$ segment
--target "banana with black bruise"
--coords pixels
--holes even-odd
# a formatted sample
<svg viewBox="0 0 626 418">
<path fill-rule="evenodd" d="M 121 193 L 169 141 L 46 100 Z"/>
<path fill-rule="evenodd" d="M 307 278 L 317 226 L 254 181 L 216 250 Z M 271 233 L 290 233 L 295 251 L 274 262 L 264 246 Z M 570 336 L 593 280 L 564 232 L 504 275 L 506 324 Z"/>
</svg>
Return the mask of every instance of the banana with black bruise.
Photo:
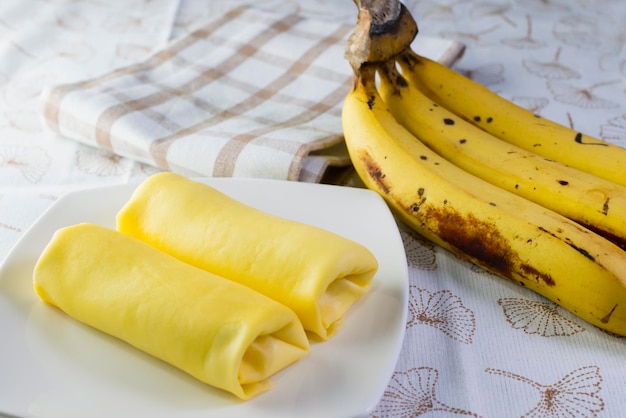
<svg viewBox="0 0 626 418">
<path fill-rule="evenodd" d="M 466 171 L 495 185 L 539 204 L 569 218 L 609 239 L 621 247 L 626 249 L 626 187 L 617 184 L 528 151 L 504 141 L 462 119 L 439 103 L 428 98 L 421 89 L 428 90 L 427 86 L 419 83 L 419 78 L 411 73 L 412 67 L 399 60 L 402 74 L 398 71 L 395 61 L 391 60 L 379 66 L 381 96 L 395 118 L 415 136 L 440 155 Z"/>
<path fill-rule="evenodd" d="M 355 70 L 354 86 L 344 102 L 342 116 L 344 135 L 349 153 L 356 170 L 367 187 L 379 193 L 402 221 L 429 240 L 490 271 L 535 291 L 598 327 L 620 335 L 626 335 L 626 259 L 619 247 L 567 218 L 528 200 L 515 195 L 470 174 L 436 154 L 398 123 L 384 104 L 377 91 L 374 76 L 377 66 L 365 64 Z"/>
</svg>

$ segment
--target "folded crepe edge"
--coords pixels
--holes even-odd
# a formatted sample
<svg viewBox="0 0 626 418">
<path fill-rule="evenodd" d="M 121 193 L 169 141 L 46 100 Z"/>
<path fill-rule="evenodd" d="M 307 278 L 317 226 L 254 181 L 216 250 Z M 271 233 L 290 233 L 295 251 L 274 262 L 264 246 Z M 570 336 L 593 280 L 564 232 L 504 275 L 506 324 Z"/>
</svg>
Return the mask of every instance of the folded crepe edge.
<svg viewBox="0 0 626 418">
<path fill-rule="evenodd" d="M 180 363 L 163 358 L 136 341 L 102 329 L 87 318 L 74 314 L 76 309 L 61 302 L 52 293 L 59 293 L 59 288 L 50 292 L 50 277 L 53 281 L 63 271 L 61 264 L 81 261 L 68 259 L 71 253 L 66 258 L 60 257 L 57 251 L 60 247 L 63 255 L 68 243 L 77 239 L 80 234 L 93 232 L 114 235 L 139 245 L 180 266 L 184 266 L 183 270 L 200 272 L 204 276 L 211 274 L 189 265 L 147 244 L 108 228 L 89 223 L 82 223 L 60 228 L 55 232 L 38 259 L 33 272 L 33 286 L 35 292 L 43 302 L 60 310 L 70 317 L 107 335 L 118 339 L 185 372 L 203 382 L 231 393 L 241 400 L 249 400 L 273 388 L 272 376 L 309 354 L 309 342 L 298 318 L 291 310 L 260 294 L 226 279 L 223 279 L 235 288 L 241 288 L 270 303 L 272 325 L 260 323 L 260 317 L 254 319 L 258 324 L 240 324 L 235 326 L 249 326 L 258 328 L 257 332 L 249 335 L 247 341 L 240 342 L 239 347 L 247 347 L 227 354 L 226 358 L 235 356 L 234 362 L 225 361 L 224 353 L 212 353 L 215 344 L 206 352 L 200 372 L 194 371 Z M 237 369 L 228 371 L 230 383 L 216 384 L 205 372 L 231 366 Z M 269 355 L 264 360 L 269 360 L 269 366 L 260 369 L 253 364 L 264 355 Z M 234 338 L 227 326 L 220 330 L 226 338 Z M 243 331 L 233 336 L 246 335 Z M 286 355 L 278 358 L 277 353 Z M 180 307 L 184 308 L 185 303 L 181 302 Z M 230 346 L 237 341 L 231 341 Z"/>
<path fill-rule="evenodd" d="M 186 262 L 243 284 L 263 293 L 295 311 L 307 332 L 311 332 L 323 340 L 330 339 L 342 325 L 343 317 L 354 303 L 368 292 L 379 266 L 375 255 L 364 245 L 321 227 L 281 217 L 248 205 L 209 185 L 173 172 L 163 172 L 152 175 L 139 184 L 128 201 L 119 211 L 116 217 L 117 230 L 143 240 Z M 159 199 L 180 204 L 182 198 L 183 209 L 208 197 L 220 199 L 222 206 L 228 205 L 245 212 L 247 218 L 264 219 L 307 230 L 307 242 L 293 242 L 303 248 L 310 247 L 315 240 L 311 236 L 331 238 L 336 247 L 350 248 L 344 254 L 327 252 L 329 263 L 322 265 L 309 264 L 311 271 L 301 272 L 305 286 L 292 291 L 287 299 L 280 292 L 278 297 L 263 290 L 255 278 L 247 277 L 230 272 L 224 272 L 225 266 L 216 266 L 211 262 L 205 260 L 204 255 L 212 252 L 201 243 L 209 244 L 212 237 L 205 237 L 194 248 L 194 254 L 184 249 L 184 244 L 164 230 L 163 222 L 171 217 L 181 218 L 181 214 L 170 213 Z M 348 291 L 340 302 L 331 300 L 340 289 Z M 154 213 L 157 218 L 165 217 L 156 223 L 151 219 Z M 237 234 L 245 234 L 245 231 L 238 230 Z M 267 278 L 260 278 L 262 284 Z M 206 210 L 211 210 L 208 202 Z M 318 304 L 322 297 L 323 305 Z M 196 225 L 201 231 L 203 226 Z M 182 190 L 185 196 L 179 196 Z M 185 241 L 189 238 L 187 233 Z M 167 210 L 167 215 L 162 214 Z"/>
</svg>

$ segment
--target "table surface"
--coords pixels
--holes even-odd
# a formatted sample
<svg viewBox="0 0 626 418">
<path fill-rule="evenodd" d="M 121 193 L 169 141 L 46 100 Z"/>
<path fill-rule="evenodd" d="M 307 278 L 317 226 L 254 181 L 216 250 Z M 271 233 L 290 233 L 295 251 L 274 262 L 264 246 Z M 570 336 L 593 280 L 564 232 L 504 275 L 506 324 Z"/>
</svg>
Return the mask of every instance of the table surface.
<svg viewBox="0 0 626 418">
<path fill-rule="evenodd" d="M 404 344 L 396 370 L 379 405 L 370 414 L 377 417 L 468 415 L 486 417 L 619 416 L 626 407 L 625 389 L 626 349 L 623 338 L 602 332 L 532 292 L 487 273 L 402 229 L 410 276 L 409 315 Z M 76 189 L 140 181 L 157 170 L 153 167 L 91 148 L 46 132 L 39 121 L 39 96 L 44 86 L 88 78 L 137 61 L 169 41 L 190 31 L 205 20 L 242 1 L 157 0 L 124 2 L 25 0 L 0 4 L 0 262 L 39 216 L 63 194 Z M 591 135 L 626 147 L 626 28 L 626 4 L 620 0 L 497 0 L 493 1 L 449 0 L 413 0 L 405 2 L 419 23 L 420 35 L 461 41 L 467 49 L 454 68 L 508 98 L 544 116 Z M 353 2 L 259 0 L 257 8 L 287 8 L 303 15 L 354 22 Z"/>
</svg>

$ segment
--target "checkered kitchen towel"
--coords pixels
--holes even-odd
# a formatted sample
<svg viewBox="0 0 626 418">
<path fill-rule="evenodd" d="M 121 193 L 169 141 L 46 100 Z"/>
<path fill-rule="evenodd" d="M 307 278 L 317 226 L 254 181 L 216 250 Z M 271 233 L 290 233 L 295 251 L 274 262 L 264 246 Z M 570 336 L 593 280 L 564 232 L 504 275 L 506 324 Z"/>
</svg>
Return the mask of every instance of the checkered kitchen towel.
<svg viewBox="0 0 626 418">
<path fill-rule="evenodd" d="M 351 71 L 343 56 L 345 43 L 353 26 L 336 22 L 312 19 L 290 14 L 271 13 L 250 8 L 236 8 L 213 20 L 197 30 L 175 41 L 143 62 L 111 72 L 94 79 L 47 88 L 42 95 L 44 121 L 48 128 L 63 136 L 168 170 L 192 176 L 237 177 L 255 177 L 318 182 L 330 165 L 350 165 L 343 143 L 341 125 L 341 105 L 350 85 Z"/>
</svg>

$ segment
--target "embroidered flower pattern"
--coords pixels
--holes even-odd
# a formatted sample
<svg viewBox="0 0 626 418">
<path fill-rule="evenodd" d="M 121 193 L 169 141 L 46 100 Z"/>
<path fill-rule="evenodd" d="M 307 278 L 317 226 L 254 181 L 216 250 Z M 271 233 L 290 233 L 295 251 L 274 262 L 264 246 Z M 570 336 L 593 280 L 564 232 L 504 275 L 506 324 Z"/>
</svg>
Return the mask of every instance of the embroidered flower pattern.
<svg viewBox="0 0 626 418">
<path fill-rule="evenodd" d="M 23 232 L 21 228 L 5 223 L 0 221 L 0 229 L 8 230 L 13 232 L 17 232 L 19 233 Z"/>
<path fill-rule="evenodd" d="M 412 418 L 424 415 L 430 412 L 443 412 L 450 414 L 478 417 L 478 415 L 470 411 L 449 406 L 437 399 L 436 387 L 439 376 L 438 370 L 428 367 L 411 368 L 405 372 L 395 372 L 384 396 L 375 411 L 371 414 L 372 418 Z"/>
<path fill-rule="evenodd" d="M 486 64 L 471 70 L 461 70 L 460 72 L 467 77 L 470 78 L 480 84 L 487 87 L 500 83 L 504 81 L 504 68 L 502 64 L 497 64 Z"/>
<path fill-rule="evenodd" d="M 85 148 L 77 150 L 76 154 L 76 163 L 78 168 L 85 173 L 91 174 L 102 177 L 107 176 L 121 176 L 127 174 L 131 171 L 131 166 L 129 165 L 129 161 L 118 155 L 110 153 L 106 151 L 93 148 Z"/>
<path fill-rule="evenodd" d="M 32 183 L 39 183 L 50 166 L 51 160 L 46 151 L 39 147 L 34 146 L 14 145 L 5 145 L 0 147 L 0 168 L 10 168 L 19 170 L 25 179 Z"/>
<path fill-rule="evenodd" d="M 418 237 L 413 233 L 402 229 L 400 232 L 405 248 L 406 256 L 409 266 L 422 270 L 432 271 L 437 269 L 436 256 L 435 248 L 433 244 L 425 240 Z"/>
<path fill-rule="evenodd" d="M 495 3 L 487 2 L 475 4 L 470 11 L 470 15 L 472 19 L 486 18 L 491 17 L 497 17 L 501 18 L 504 22 L 513 27 L 517 26 L 514 20 L 507 16 L 507 12 L 509 12 L 512 6 L 508 4 Z"/>
<path fill-rule="evenodd" d="M 570 372 L 554 384 L 548 385 L 541 384 L 526 377 L 507 371 L 489 368 L 485 370 L 488 374 L 504 376 L 528 384 L 540 393 L 540 401 L 521 417 L 549 418 L 561 417 L 594 418 L 604 409 L 604 402 L 598 394 L 601 388 L 602 379 L 598 366 L 585 366 Z"/>
<path fill-rule="evenodd" d="M 2 115 L 0 117 L 0 128 L 5 128 L 17 130 L 26 133 L 38 133 L 42 131 L 42 128 L 39 115 L 33 111 L 7 111 Z"/>
<path fill-rule="evenodd" d="M 521 329 L 527 334 L 536 334 L 545 337 L 570 336 L 584 331 L 583 327 L 561 315 L 558 306 L 552 302 L 545 302 L 514 298 L 500 298 L 497 302 L 502 308 L 507 321 L 514 329 Z"/>
<path fill-rule="evenodd" d="M 605 109 L 619 107 L 619 105 L 612 101 L 601 97 L 593 92 L 594 89 L 603 86 L 616 83 L 618 81 L 608 81 L 584 88 L 579 88 L 568 84 L 553 82 L 548 83 L 548 88 L 553 94 L 555 99 L 561 102 L 579 107 L 585 109 Z"/>
<path fill-rule="evenodd" d="M 496 25 L 489 28 L 480 31 L 474 32 L 460 31 L 452 30 L 442 31 L 441 36 L 445 38 L 454 39 L 459 41 L 470 47 L 481 47 L 493 44 L 493 42 L 485 39 L 489 34 L 498 30 L 500 25 Z"/>
<path fill-rule="evenodd" d="M 560 63 L 559 60 L 561 49 L 558 48 L 552 61 L 548 62 L 543 62 L 535 60 L 522 60 L 523 66 L 532 74 L 546 79 L 553 80 L 576 79 L 581 77 L 579 73 L 572 69 Z"/>
<path fill-rule="evenodd" d="M 446 290 L 439 291 L 432 293 L 427 290 L 411 286 L 410 289 L 409 312 L 409 317 L 407 327 L 411 327 L 420 324 L 428 325 L 442 332 L 449 337 L 460 342 L 468 344 L 472 343 L 473 336 L 476 328 L 475 317 L 472 311 L 464 306 L 460 298 Z"/>
<path fill-rule="evenodd" d="M 20 233 L 22 232 L 22 229 L 13 225 L 0 221 L 0 229 L 2 229 Z M 4 196 L 0 194 L 0 200 L 2 200 Z"/>
<path fill-rule="evenodd" d="M 601 126 L 600 136 L 603 140 L 608 141 L 614 143 L 626 143 L 626 115 L 622 115 L 611 119 L 607 121 L 607 123 Z"/>
<path fill-rule="evenodd" d="M 96 52 L 94 50 L 91 46 L 83 42 L 56 42 L 51 45 L 51 49 L 57 58 L 67 59 L 79 63 L 85 63 L 92 59 Z"/>
<path fill-rule="evenodd" d="M 520 106 L 536 114 L 538 114 L 549 104 L 549 100 L 545 98 L 541 97 L 512 97 L 511 100 Z"/>
<path fill-rule="evenodd" d="M 511 47 L 518 49 L 538 49 L 543 47 L 546 45 L 545 42 L 539 40 L 533 37 L 532 32 L 532 18 L 527 14 L 526 19 L 527 27 L 525 36 L 517 38 L 507 38 L 502 40 L 502 43 Z"/>
</svg>

